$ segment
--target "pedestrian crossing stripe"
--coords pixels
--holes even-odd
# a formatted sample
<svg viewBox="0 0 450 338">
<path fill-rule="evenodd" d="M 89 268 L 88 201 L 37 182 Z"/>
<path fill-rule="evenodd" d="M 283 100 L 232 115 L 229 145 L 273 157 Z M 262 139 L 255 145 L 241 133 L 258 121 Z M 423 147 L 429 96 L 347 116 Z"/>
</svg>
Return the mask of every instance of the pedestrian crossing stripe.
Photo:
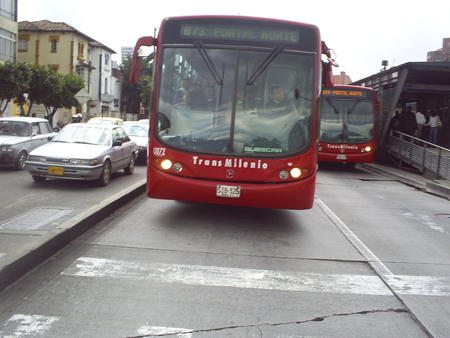
<svg viewBox="0 0 450 338">
<path fill-rule="evenodd" d="M 366 295 L 391 296 L 395 293 L 407 295 L 450 296 L 450 278 L 444 277 L 412 276 L 403 276 L 393 275 L 384 277 L 388 282 L 389 288 L 379 276 L 367 275 L 306 273 L 291 271 L 282 271 L 194 265 L 155 263 L 138 263 L 121 260 L 87 257 L 80 257 L 61 273 L 62 275 L 98 278 L 118 278 L 147 280 L 155 282 L 218 287 L 230 287 L 280 291 L 317 292 L 342 293 Z"/>
</svg>

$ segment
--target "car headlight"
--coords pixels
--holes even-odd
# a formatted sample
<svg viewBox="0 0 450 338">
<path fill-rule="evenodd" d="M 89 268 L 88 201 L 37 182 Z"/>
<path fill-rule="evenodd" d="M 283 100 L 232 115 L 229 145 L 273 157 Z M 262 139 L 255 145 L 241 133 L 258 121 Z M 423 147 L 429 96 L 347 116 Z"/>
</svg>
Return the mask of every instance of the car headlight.
<svg viewBox="0 0 450 338">
<path fill-rule="evenodd" d="M 13 152 L 13 147 L 8 145 L 5 145 L 1 147 L 1 151 L 5 153 L 9 153 Z"/>
<path fill-rule="evenodd" d="M 29 155 L 28 158 L 29 161 L 42 162 L 46 162 L 46 157 L 39 156 L 35 155 Z"/>
<path fill-rule="evenodd" d="M 89 165 L 94 166 L 92 165 L 96 165 L 100 162 L 96 159 L 72 159 L 68 162 L 71 164 L 85 165 Z"/>
</svg>

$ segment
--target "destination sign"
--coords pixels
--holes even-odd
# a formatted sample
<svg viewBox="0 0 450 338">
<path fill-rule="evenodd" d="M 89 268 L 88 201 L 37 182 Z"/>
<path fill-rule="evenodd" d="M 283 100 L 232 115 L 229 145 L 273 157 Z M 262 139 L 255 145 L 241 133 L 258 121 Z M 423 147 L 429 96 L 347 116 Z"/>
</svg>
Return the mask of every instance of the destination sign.
<svg viewBox="0 0 450 338">
<path fill-rule="evenodd" d="M 263 27 L 251 26 L 225 25 L 215 25 L 197 24 L 193 25 L 185 24 L 181 26 L 180 37 L 185 38 L 198 38 L 209 39 L 232 40 L 259 41 L 269 42 L 298 43 L 300 38 L 299 30 L 287 29 L 267 28 Z"/>
<path fill-rule="evenodd" d="M 326 96 L 347 97 L 368 97 L 372 93 L 369 91 L 356 90 L 350 89 L 346 90 L 338 89 L 324 89 L 322 93 Z"/>
</svg>

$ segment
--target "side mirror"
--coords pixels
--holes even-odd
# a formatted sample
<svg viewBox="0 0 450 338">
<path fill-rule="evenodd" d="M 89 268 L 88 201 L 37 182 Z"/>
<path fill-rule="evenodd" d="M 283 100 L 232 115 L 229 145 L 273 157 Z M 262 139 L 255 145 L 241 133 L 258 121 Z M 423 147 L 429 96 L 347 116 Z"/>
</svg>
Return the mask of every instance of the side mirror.
<svg viewBox="0 0 450 338">
<path fill-rule="evenodd" d="M 158 113 L 157 116 L 157 121 L 158 131 L 163 131 L 168 129 L 171 127 L 171 123 L 168 117 L 162 113 Z"/>
<path fill-rule="evenodd" d="M 112 144 L 113 147 L 122 146 L 122 142 L 118 140 L 114 140 L 116 141 L 113 141 L 113 146 Z"/>
</svg>

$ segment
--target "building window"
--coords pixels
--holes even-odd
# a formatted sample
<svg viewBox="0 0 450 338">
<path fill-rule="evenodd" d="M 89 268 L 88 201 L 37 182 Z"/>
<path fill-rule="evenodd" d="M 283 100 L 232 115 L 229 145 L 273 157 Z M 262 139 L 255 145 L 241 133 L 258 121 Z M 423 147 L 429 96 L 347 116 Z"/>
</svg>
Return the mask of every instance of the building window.
<svg viewBox="0 0 450 338">
<path fill-rule="evenodd" d="M 28 35 L 19 35 L 18 44 L 18 48 L 19 52 L 27 52 L 28 50 L 28 42 L 30 38 L 30 36 Z"/>
<path fill-rule="evenodd" d="M 15 61 L 16 59 L 16 35 L 11 32 L 7 31 L 3 29 L 0 29 L 0 60 L 4 60 Z"/>
<path fill-rule="evenodd" d="M 51 53 L 56 53 L 57 51 L 57 45 L 59 41 L 59 36 L 50 36 L 49 39 L 49 41 L 51 45 Z"/>
<path fill-rule="evenodd" d="M 84 57 L 84 43 L 82 42 L 78 42 L 78 56 L 80 57 Z"/>
<path fill-rule="evenodd" d="M 108 65 L 109 63 L 110 58 L 110 54 L 109 53 L 105 53 L 105 65 Z"/>
<path fill-rule="evenodd" d="M 0 3 L 0 15 L 14 21 L 17 21 L 16 10 L 16 0 L 1 0 Z"/>
<path fill-rule="evenodd" d="M 105 78 L 105 88 L 104 93 L 107 94 L 108 94 L 108 80 L 109 79 Z"/>
</svg>

